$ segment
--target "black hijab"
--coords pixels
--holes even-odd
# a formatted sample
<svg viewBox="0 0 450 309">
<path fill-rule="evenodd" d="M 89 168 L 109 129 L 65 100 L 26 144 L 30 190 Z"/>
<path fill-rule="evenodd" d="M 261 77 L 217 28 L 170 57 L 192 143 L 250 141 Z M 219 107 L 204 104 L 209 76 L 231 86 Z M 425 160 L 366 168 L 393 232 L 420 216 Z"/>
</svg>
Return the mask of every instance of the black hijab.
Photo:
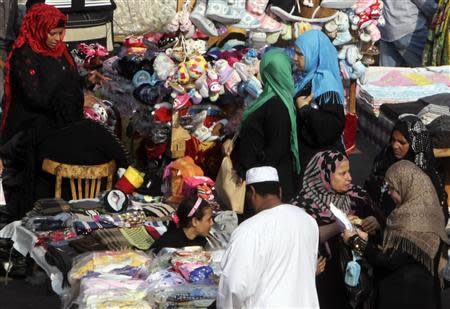
<svg viewBox="0 0 450 309">
<path fill-rule="evenodd" d="M 443 208 L 446 223 L 448 219 L 447 196 L 441 174 L 438 172 L 432 146 L 431 136 L 429 131 L 423 123 L 416 115 L 409 115 L 400 116 L 391 133 L 391 139 L 394 131 L 398 131 L 403 135 L 410 145 L 409 150 L 403 160 L 408 160 L 414 163 L 424 171 L 430 178 L 438 195 L 440 203 Z M 388 168 L 399 160 L 395 156 L 390 142 L 376 158 L 372 172 L 373 175 L 384 178 L 386 172 Z"/>
</svg>

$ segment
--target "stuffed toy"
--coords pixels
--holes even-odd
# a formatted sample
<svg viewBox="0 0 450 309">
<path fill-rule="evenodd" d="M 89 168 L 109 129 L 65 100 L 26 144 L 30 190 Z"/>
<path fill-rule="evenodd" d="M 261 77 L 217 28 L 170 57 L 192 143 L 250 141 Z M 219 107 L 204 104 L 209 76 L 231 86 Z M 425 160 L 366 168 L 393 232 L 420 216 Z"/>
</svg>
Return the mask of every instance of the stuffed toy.
<svg viewBox="0 0 450 309">
<path fill-rule="evenodd" d="M 344 48 L 338 53 L 338 58 L 342 60 L 340 60 L 341 64 L 344 68 L 344 77 L 347 79 L 357 79 L 363 84 L 365 83 L 366 79 L 365 80 L 366 67 L 361 61 L 363 57 L 359 51 L 356 45 L 351 45 Z"/>
<path fill-rule="evenodd" d="M 177 67 L 176 76 L 178 83 L 182 84 L 183 85 L 188 84 L 190 80 L 190 76 L 187 67 L 186 62 L 181 62 Z"/>
<path fill-rule="evenodd" d="M 265 11 L 268 4 L 269 0 L 247 0 L 247 5 L 246 7 L 248 12 L 259 21 L 260 24 L 256 31 L 263 32 L 280 32 L 283 28 L 283 24 L 277 21 L 268 15 L 267 15 Z"/>
<path fill-rule="evenodd" d="M 335 28 L 333 25 L 331 27 L 334 31 L 335 29 L 335 34 L 336 34 L 333 41 L 332 40 L 333 45 L 338 46 L 343 45 L 351 41 L 352 39 L 349 29 L 350 28 L 348 15 L 346 13 L 339 11 L 335 19 L 334 19 L 328 23 L 327 24 L 335 24 Z M 326 25 L 325 29 L 327 29 Z"/>
<path fill-rule="evenodd" d="M 381 0 L 358 0 L 352 7 L 354 12 L 350 14 L 350 19 L 353 25 L 353 29 L 359 29 L 360 35 L 360 39 L 364 42 L 370 42 L 374 43 L 378 41 L 381 37 L 378 25 L 384 25 L 384 19 L 382 15 L 383 3 Z"/>
<path fill-rule="evenodd" d="M 209 90 L 209 97 L 211 102 L 216 102 L 220 95 L 224 93 L 224 87 L 219 81 L 219 76 L 215 70 L 211 68 L 212 69 L 208 69 L 207 74 L 207 83 Z"/>
<path fill-rule="evenodd" d="M 237 88 L 238 86 L 241 81 L 241 79 L 239 75 L 236 71 L 236 70 L 231 67 L 226 60 L 222 59 L 221 59 L 217 61 L 216 62 L 214 66 L 215 71 L 218 73 L 219 79 L 219 83 L 225 86 L 227 90 L 231 92 L 232 94 L 236 94 L 238 93 Z"/>
<path fill-rule="evenodd" d="M 186 67 L 188 71 L 190 79 L 193 81 L 197 80 L 199 78 L 205 74 L 208 67 L 208 63 L 207 62 L 203 56 L 195 56 L 186 62 Z"/>
<path fill-rule="evenodd" d="M 154 71 L 156 74 L 159 80 L 163 81 L 167 81 L 168 77 L 173 75 L 176 70 L 176 66 L 174 62 L 169 56 L 164 53 L 159 53 L 156 57 L 153 64 Z"/>
</svg>

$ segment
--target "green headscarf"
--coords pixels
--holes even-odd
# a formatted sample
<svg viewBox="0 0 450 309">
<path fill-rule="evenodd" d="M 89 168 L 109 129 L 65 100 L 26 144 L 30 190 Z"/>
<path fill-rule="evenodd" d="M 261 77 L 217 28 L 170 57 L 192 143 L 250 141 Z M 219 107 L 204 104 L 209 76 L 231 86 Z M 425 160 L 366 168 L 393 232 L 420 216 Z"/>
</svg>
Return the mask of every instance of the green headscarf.
<svg viewBox="0 0 450 309">
<path fill-rule="evenodd" d="M 286 107 L 289 113 L 291 124 L 291 150 L 294 157 L 294 167 L 296 172 L 300 173 L 300 165 L 298 145 L 297 132 L 296 109 L 293 101 L 293 97 L 295 93 L 294 86 L 294 81 L 292 75 L 292 67 L 288 56 L 282 49 L 274 49 L 265 53 L 260 63 L 260 71 L 262 80 L 264 84 L 264 88 L 261 94 L 244 113 L 242 123 L 247 119 L 249 115 L 261 107 L 270 99 L 275 96 L 278 96 L 282 101 Z"/>
</svg>

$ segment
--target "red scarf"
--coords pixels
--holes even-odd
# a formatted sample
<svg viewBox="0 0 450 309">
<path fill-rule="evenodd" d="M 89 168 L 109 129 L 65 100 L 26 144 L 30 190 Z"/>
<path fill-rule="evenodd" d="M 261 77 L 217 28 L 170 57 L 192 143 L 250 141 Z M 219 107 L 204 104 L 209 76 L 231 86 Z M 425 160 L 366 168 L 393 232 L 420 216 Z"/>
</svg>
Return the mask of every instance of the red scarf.
<svg viewBox="0 0 450 309">
<path fill-rule="evenodd" d="M 66 16 L 59 10 L 53 6 L 42 4 L 35 4 L 27 13 L 23 20 L 19 35 L 13 44 L 12 49 L 8 57 L 5 68 L 5 81 L 4 88 L 3 111 L 1 127 L 5 129 L 6 120 L 11 102 L 10 69 L 10 63 L 14 50 L 26 44 L 28 44 L 34 52 L 40 55 L 57 58 L 64 56 L 74 69 L 75 65 L 68 51 L 65 43 L 61 40 L 54 49 L 50 49 L 46 44 L 48 32 L 62 24 L 66 24 L 67 20 Z"/>
</svg>

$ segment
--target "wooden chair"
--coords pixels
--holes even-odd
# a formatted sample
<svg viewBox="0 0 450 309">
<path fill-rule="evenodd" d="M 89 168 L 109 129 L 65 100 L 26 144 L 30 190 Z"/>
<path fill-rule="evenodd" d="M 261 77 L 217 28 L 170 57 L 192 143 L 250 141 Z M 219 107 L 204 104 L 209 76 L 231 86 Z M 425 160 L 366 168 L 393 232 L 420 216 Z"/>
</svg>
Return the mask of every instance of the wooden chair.
<svg viewBox="0 0 450 309">
<path fill-rule="evenodd" d="M 70 179 L 70 183 L 72 199 L 95 198 L 100 191 L 103 178 L 107 178 L 106 185 L 106 190 L 110 190 L 112 186 L 113 175 L 116 170 L 116 165 L 114 160 L 104 164 L 96 165 L 74 165 L 64 164 L 47 159 L 43 160 L 42 169 L 46 172 L 56 176 L 55 193 L 55 198 L 61 198 L 61 193 L 62 179 L 66 178 Z M 77 181 L 77 188 L 75 185 L 75 181 Z M 84 183 L 84 191 L 83 188 L 83 181 Z"/>
</svg>

